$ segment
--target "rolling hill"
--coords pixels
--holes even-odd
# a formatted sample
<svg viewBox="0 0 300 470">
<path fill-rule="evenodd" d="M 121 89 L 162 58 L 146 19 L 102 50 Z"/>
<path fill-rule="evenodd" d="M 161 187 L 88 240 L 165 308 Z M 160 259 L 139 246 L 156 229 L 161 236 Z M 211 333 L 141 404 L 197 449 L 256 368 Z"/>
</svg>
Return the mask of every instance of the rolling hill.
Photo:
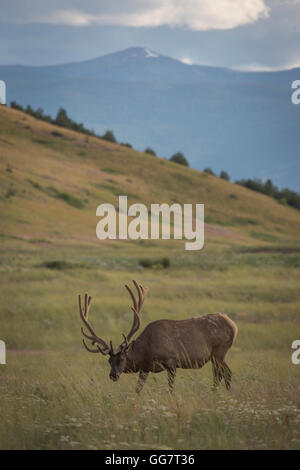
<svg viewBox="0 0 300 470">
<path fill-rule="evenodd" d="M 300 212 L 283 206 L 270 198 L 203 172 L 187 168 L 160 158 L 55 126 L 35 119 L 23 113 L 2 106 L 0 115 L 1 197 L 1 214 L 2 236 L 19 237 L 24 240 L 37 239 L 46 239 L 62 244 L 71 242 L 101 245 L 95 234 L 97 219 L 95 214 L 96 208 L 100 203 L 110 202 L 118 206 L 118 195 L 128 195 L 129 203 L 143 202 L 150 208 L 150 203 L 205 203 L 206 236 L 208 241 L 215 238 L 224 242 L 256 243 L 274 241 L 285 245 L 293 243 L 299 238 Z"/>
<path fill-rule="evenodd" d="M 281 205 L 271 198 L 203 172 L 178 165 L 169 161 L 37 120 L 23 112 L 0 106 L 0 340 L 6 344 L 6 364 L 0 364 L 0 449 L 233 449 L 299 449 L 299 367 L 291 362 L 291 343 L 300 336 L 299 315 L 300 211 Z M 200 370 L 178 370 L 174 396 L 168 395 L 166 372 L 150 375 L 140 400 L 135 395 L 136 375 L 123 373 L 116 384 L 109 379 L 109 363 L 101 354 L 89 354 L 82 346 L 81 322 L 78 311 L 78 294 L 88 292 L 93 298 L 89 319 L 98 335 L 117 346 L 133 324 L 129 297 L 123 285 L 133 279 L 150 288 L 141 316 L 141 331 L 149 322 L 164 318 L 183 319 L 214 312 L 226 312 L 238 324 L 238 336 L 226 359 L 233 372 L 233 387 L 230 395 L 222 383 L 217 391 L 211 391 L 212 379 L 209 363 Z M 201 203 L 205 204 L 205 245 L 201 251 L 184 251 L 184 240 L 97 240 L 95 231 L 97 222 L 96 207 L 105 201 L 117 205 L 119 195 L 127 195 L 129 203 Z"/>
<path fill-rule="evenodd" d="M 36 108 L 43 107 L 45 112 L 54 116 L 60 106 L 66 108 L 70 117 L 101 134 L 108 128 L 113 128 L 119 141 L 130 142 L 135 148 L 142 150 L 151 145 L 159 155 L 169 158 L 175 151 L 183 151 L 194 168 L 200 169 L 211 167 L 218 173 L 223 169 L 229 172 L 232 178 L 271 178 L 276 185 L 288 187 L 299 191 L 299 166 L 298 151 L 299 107 L 291 104 L 291 82 L 299 78 L 299 69 L 277 72 L 240 72 L 223 68 L 184 64 L 179 61 L 144 48 L 131 48 L 116 53 L 77 63 L 37 67 L 17 65 L 13 66 L 0 65 L 0 79 L 7 81 L 7 101 L 15 100 L 25 106 L 29 104 Z"/>
</svg>

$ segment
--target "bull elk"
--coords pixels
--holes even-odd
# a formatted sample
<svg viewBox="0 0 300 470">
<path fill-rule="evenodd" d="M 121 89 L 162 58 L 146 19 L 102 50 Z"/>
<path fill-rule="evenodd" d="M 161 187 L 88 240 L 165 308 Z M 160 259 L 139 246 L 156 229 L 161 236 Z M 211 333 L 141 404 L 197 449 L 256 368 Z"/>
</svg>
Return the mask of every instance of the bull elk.
<svg viewBox="0 0 300 470">
<path fill-rule="evenodd" d="M 139 372 L 139 377 L 136 389 L 137 393 L 141 391 L 146 381 L 149 372 L 157 373 L 166 370 L 168 375 L 168 382 L 171 393 L 172 391 L 177 368 L 192 369 L 198 369 L 210 360 L 212 364 L 214 388 L 224 379 L 226 388 L 230 389 L 232 373 L 225 361 L 225 355 L 235 340 L 238 330 L 236 325 L 226 314 L 216 313 L 183 320 L 170 320 L 164 319 L 151 322 L 135 340 L 130 341 L 140 326 L 140 314 L 148 289 L 140 285 L 134 280 L 132 280 L 137 292 L 137 298 L 129 286 L 125 286 L 132 300 L 133 322 L 130 332 L 126 337 L 123 333 L 124 341 L 114 350 L 111 340 L 109 345 L 95 333 L 88 320 L 88 314 L 92 299 L 92 297 L 85 293 L 84 303 L 82 307 L 81 295 L 78 296 L 80 317 L 89 334 L 82 329 L 84 347 L 90 352 L 109 356 L 109 361 L 111 368 L 109 376 L 111 380 L 117 381 L 122 373 L 134 373 Z M 89 340 L 93 348 L 87 345 L 85 339 Z"/>
</svg>

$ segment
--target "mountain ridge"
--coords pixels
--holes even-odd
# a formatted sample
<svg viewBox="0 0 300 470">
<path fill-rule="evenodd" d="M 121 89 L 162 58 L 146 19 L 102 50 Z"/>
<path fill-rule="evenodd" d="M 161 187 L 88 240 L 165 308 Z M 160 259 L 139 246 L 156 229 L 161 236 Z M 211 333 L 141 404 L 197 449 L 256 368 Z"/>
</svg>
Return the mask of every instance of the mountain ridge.
<svg viewBox="0 0 300 470">
<path fill-rule="evenodd" d="M 46 114 L 55 115 L 60 106 L 66 108 L 70 117 L 102 135 L 106 129 L 113 129 L 119 141 L 128 142 L 141 151 L 150 146 L 160 155 L 168 158 L 177 151 L 182 151 L 195 169 L 210 167 L 218 173 L 225 169 L 233 179 L 252 178 L 271 179 L 277 186 L 300 190 L 298 175 L 300 171 L 297 137 L 300 119 L 299 108 L 291 103 L 291 82 L 300 76 L 299 69 L 276 72 L 245 72 L 207 66 L 184 64 L 176 59 L 169 58 L 147 48 L 131 48 L 94 59 L 55 66 L 0 66 L 0 79 L 5 80 L 7 87 L 7 101 L 16 101 L 25 106 L 29 104 L 35 108 L 43 107 Z"/>
<path fill-rule="evenodd" d="M 125 57 L 129 57 L 134 55 L 139 58 L 158 58 L 167 59 L 181 64 L 185 67 L 193 68 L 198 67 L 210 69 L 226 70 L 243 74 L 254 74 L 265 75 L 276 73 L 286 73 L 300 70 L 300 67 L 292 67 L 287 69 L 265 70 L 245 70 L 237 68 L 222 66 L 193 63 L 187 63 L 182 60 L 159 53 L 147 47 L 133 46 L 128 48 L 108 53 L 87 59 L 60 63 L 61 64 L 41 65 L 31 65 L 18 63 L 14 64 L 0 64 L 0 67 L 29 67 L 38 69 L 45 68 L 61 67 L 79 64 L 94 62 L 104 59 L 104 60 L 112 58 Z"/>
</svg>

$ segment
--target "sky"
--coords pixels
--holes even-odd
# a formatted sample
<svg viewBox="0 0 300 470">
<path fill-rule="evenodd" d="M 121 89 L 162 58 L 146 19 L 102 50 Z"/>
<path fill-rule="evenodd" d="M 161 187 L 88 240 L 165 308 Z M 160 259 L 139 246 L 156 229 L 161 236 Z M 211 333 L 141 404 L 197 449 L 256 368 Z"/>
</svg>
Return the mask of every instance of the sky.
<svg viewBox="0 0 300 470">
<path fill-rule="evenodd" d="M 159 53 L 190 63 L 227 67 L 244 70 L 282 70 L 300 66 L 300 0 L 50 0 L 0 0 L 0 64 L 48 65 L 85 60 L 134 46 L 146 47 Z"/>
</svg>

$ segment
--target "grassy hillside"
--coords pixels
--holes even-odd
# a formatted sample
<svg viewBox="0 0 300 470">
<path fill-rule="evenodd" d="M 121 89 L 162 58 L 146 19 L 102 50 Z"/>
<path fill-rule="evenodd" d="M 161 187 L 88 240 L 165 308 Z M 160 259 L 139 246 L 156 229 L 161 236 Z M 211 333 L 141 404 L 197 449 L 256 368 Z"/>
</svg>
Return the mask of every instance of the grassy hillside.
<svg viewBox="0 0 300 470">
<path fill-rule="evenodd" d="M 299 312 L 300 308 L 299 278 L 300 270 L 300 212 L 280 204 L 268 197 L 202 172 L 183 167 L 156 157 L 47 124 L 17 111 L 0 107 L 0 203 L 1 275 L 0 337 L 7 345 L 7 365 L 0 365 L 0 448 L 299 448 L 299 389 L 300 367 L 291 364 L 291 342 L 300 338 Z M 209 364 L 200 371 L 178 371 L 175 397 L 168 397 L 165 373 L 151 376 L 139 400 L 135 395 L 136 375 L 122 376 L 116 385 L 108 379 L 109 367 L 105 358 L 89 354 L 82 348 L 76 294 L 88 291 L 94 298 L 91 310 L 91 321 L 101 337 L 118 344 L 131 325 L 128 295 L 122 285 L 134 278 L 151 289 L 142 316 L 142 327 L 158 318 L 184 318 L 216 311 L 225 311 L 238 323 L 239 335 L 227 358 L 234 375 L 233 391 L 229 395 L 222 386 L 216 394 L 210 390 L 211 372 Z M 188 252 L 184 250 L 184 241 L 99 241 L 96 237 L 96 207 L 105 201 L 118 205 L 118 195 L 128 195 L 128 202 L 159 203 L 205 203 L 205 245 L 203 250 Z M 161 260 L 164 256 L 170 260 L 170 267 L 163 268 Z M 146 258 L 153 267 L 142 267 Z"/>
<path fill-rule="evenodd" d="M 97 243 L 94 233 L 96 219 L 95 210 L 100 202 L 111 202 L 116 205 L 119 194 L 128 194 L 130 202 L 143 202 L 149 205 L 153 202 L 205 203 L 206 223 L 230 227 L 230 231 L 215 230 L 209 225 L 207 233 L 208 239 L 230 237 L 249 243 L 252 239 L 262 241 L 277 241 L 284 244 L 294 243 L 298 236 L 300 224 L 300 213 L 284 207 L 268 198 L 227 182 L 203 172 L 182 167 L 168 161 L 77 133 L 52 126 L 46 123 L 38 121 L 22 113 L 3 107 L 0 114 L 1 150 L 1 210 L 5 218 L 5 235 L 18 235 L 25 239 L 36 234 L 47 237 L 49 241 L 75 240 L 79 244 L 83 236 L 89 244 Z M 59 193 L 67 193 L 71 198 L 68 202 L 59 197 Z M 81 224 L 85 224 L 85 229 L 81 235 Z"/>
</svg>

